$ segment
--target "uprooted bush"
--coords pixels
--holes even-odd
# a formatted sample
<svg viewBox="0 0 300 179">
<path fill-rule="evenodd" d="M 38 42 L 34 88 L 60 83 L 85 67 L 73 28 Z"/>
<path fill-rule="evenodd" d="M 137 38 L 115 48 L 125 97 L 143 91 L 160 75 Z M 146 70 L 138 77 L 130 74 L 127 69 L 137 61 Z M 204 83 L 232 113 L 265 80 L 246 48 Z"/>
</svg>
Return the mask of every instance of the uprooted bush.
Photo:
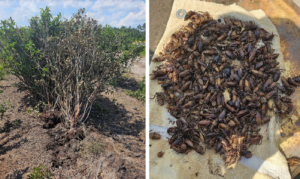
<svg viewBox="0 0 300 179">
<path fill-rule="evenodd" d="M 131 44 L 129 49 L 122 51 L 122 43 L 126 35 L 122 30 L 115 31 L 112 27 L 99 25 L 97 21 L 84 15 L 85 9 L 80 9 L 77 13 L 72 16 L 71 20 L 62 19 L 60 13 L 55 17 L 51 16 L 49 6 L 41 10 L 40 17 L 35 16 L 30 19 L 30 26 L 18 28 L 13 19 L 1 21 L 0 30 L 0 57 L 10 69 L 12 73 L 20 79 L 22 85 L 34 95 L 47 103 L 49 109 L 59 111 L 64 117 L 65 121 L 69 121 L 71 128 L 87 120 L 94 101 L 97 95 L 105 90 L 105 84 L 118 78 L 133 62 L 139 55 L 143 47 Z"/>
</svg>

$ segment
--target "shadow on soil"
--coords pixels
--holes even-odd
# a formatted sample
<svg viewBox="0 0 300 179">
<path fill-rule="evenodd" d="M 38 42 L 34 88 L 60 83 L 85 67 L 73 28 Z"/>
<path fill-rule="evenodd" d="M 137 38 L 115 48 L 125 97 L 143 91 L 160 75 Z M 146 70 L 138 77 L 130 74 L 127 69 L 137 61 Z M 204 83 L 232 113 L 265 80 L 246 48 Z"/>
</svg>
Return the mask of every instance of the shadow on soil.
<svg viewBox="0 0 300 179">
<path fill-rule="evenodd" d="M 119 79 L 116 87 L 117 87 L 116 91 L 121 90 L 119 89 L 118 88 L 129 90 L 135 91 L 139 89 L 139 82 L 134 78 L 127 77 L 123 77 Z"/>
<path fill-rule="evenodd" d="M 14 171 L 13 174 L 11 174 L 5 177 L 7 178 L 4 179 L 23 179 L 23 177 L 22 176 L 28 171 L 29 167 L 24 168 L 26 169 Z"/>
<path fill-rule="evenodd" d="M 7 120 L 4 124 L 4 126 L 1 130 L 0 128 L 0 134 L 6 132 L 10 132 L 10 131 L 18 128 L 21 127 L 22 121 L 19 119 L 18 119 L 11 121 Z"/>
<path fill-rule="evenodd" d="M 19 107 L 26 109 L 25 110 L 30 107 L 31 108 L 33 109 L 34 108 L 37 106 L 40 100 L 35 96 L 27 95 L 25 95 L 25 96 L 21 98 L 21 103 L 23 104 Z M 43 112 L 41 111 L 43 110 L 39 109 L 40 112 Z"/>
<path fill-rule="evenodd" d="M 11 150 L 19 148 L 20 146 L 29 141 L 26 139 L 22 139 L 22 140 L 14 144 L 9 146 L 3 147 L 1 143 L 0 148 L 0 154 L 3 155 L 7 153 L 5 152 L 11 151 Z M 21 137 L 19 134 L 16 135 L 12 137 L 8 139 L 10 140 L 7 140 L 7 142 L 11 140 L 14 140 Z M 5 145 L 5 142 L 4 143 Z"/>
<path fill-rule="evenodd" d="M 100 95 L 100 99 L 98 99 L 93 108 L 88 121 L 86 124 L 95 126 L 97 129 L 99 131 L 105 135 L 117 134 L 122 135 L 130 135 L 138 137 L 138 135 L 145 127 L 145 118 L 140 116 L 139 117 L 140 112 L 135 108 L 133 108 L 134 111 L 132 112 L 125 109 L 124 105 L 112 101 L 108 98 Z"/>
</svg>

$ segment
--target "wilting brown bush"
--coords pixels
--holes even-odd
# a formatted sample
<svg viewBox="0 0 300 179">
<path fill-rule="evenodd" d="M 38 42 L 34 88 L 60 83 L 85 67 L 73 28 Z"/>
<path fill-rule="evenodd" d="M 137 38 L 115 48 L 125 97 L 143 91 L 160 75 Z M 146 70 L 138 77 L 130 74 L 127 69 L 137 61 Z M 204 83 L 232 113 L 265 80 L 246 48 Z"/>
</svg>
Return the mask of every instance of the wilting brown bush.
<svg viewBox="0 0 300 179">
<path fill-rule="evenodd" d="M 60 111 L 64 119 L 70 122 L 72 129 L 78 123 L 86 121 L 88 117 L 97 94 L 105 90 L 105 84 L 119 77 L 123 71 L 129 67 L 142 50 L 142 47 L 134 46 L 126 52 L 121 50 L 122 42 L 126 35 L 120 31 L 114 31 L 112 27 L 108 26 L 103 27 L 97 23 L 97 21 L 84 15 L 84 9 L 80 9 L 71 19 L 62 21 L 60 13 L 57 17 L 53 18 L 48 7 L 45 10 L 41 9 L 41 16 L 31 18 L 29 27 L 18 28 L 12 19 L 1 22 L 0 31 L 0 47 L 3 51 L 0 55 L 4 60 L 5 64 L 9 66 L 13 74 L 17 76 L 21 81 L 22 85 L 26 87 L 31 93 L 40 98 L 47 103 L 51 110 L 55 110 Z"/>
</svg>

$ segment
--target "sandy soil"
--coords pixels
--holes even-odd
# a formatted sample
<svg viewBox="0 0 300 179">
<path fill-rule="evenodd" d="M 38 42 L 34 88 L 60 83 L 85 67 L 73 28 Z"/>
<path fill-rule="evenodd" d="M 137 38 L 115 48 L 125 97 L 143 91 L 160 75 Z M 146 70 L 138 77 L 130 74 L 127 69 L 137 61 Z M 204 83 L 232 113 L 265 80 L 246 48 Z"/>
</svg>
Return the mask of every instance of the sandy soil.
<svg viewBox="0 0 300 179">
<path fill-rule="evenodd" d="M 143 58 L 142 58 L 134 63 L 133 67 L 131 67 L 131 73 L 136 74 L 138 79 L 139 79 L 145 76 L 145 63 L 146 61 L 144 56 Z"/>
<path fill-rule="evenodd" d="M 70 135 L 64 135 L 68 130 L 60 122 L 53 128 L 47 129 L 43 128 L 43 121 L 37 116 L 36 112 L 28 110 L 34 108 L 36 101 L 28 94 L 17 87 L 18 79 L 11 75 L 7 76 L 5 80 L 0 81 L 0 102 L 8 101 L 12 104 L 13 108 L 9 109 L 0 120 L 0 178 L 12 179 L 27 178 L 27 173 L 32 172 L 33 168 L 42 164 L 50 169 L 53 178 L 124 178 L 145 178 L 145 104 L 125 94 L 125 89 L 136 90 L 139 86 L 138 84 L 145 72 L 145 58 L 136 64 L 130 76 L 134 78 L 125 78 L 121 80 L 112 94 L 107 94 L 103 93 L 98 99 L 94 107 L 87 123 L 79 128 L 77 133 Z"/>
</svg>

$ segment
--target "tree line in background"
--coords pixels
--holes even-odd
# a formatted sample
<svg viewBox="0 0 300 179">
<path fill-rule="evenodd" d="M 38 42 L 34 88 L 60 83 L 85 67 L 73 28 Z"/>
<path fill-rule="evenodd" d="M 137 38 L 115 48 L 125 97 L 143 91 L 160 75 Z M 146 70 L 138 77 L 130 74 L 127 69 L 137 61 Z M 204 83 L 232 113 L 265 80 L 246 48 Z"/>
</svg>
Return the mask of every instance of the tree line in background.
<svg viewBox="0 0 300 179">
<path fill-rule="evenodd" d="M 119 78 L 133 63 L 138 58 L 145 47 L 134 44 L 134 41 L 145 41 L 145 24 L 140 25 L 136 28 L 126 27 L 116 28 L 108 25 L 102 26 L 95 20 L 85 15 L 85 9 L 79 9 L 78 13 L 74 14 L 70 20 L 63 19 L 60 13 L 54 18 L 50 12 L 50 8 L 41 9 L 40 16 L 31 17 L 29 26 L 18 28 L 12 18 L 1 21 L 0 28 L 0 58 L 4 65 L 14 75 L 20 79 L 20 84 L 25 88 L 33 95 L 44 102 L 47 109 L 53 111 L 59 111 L 71 129 L 75 129 L 76 125 L 86 121 L 90 113 L 94 101 L 97 95 L 106 90 L 106 84 Z"/>
<path fill-rule="evenodd" d="M 123 33 L 125 34 L 125 38 L 122 44 L 122 48 L 123 50 L 127 50 L 130 49 L 132 44 L 136 41 L 140 41 L 144 42 L 146 37 L 145 32 L 145 28 L 146 24 L 145 23 L 142 25 L 138 25 L 137 28 L 132 28 L 131 26 L 127 27 L 123 26 L 119 28 L 115 27 L 112 27 L 108 25 L 107 25 L 103 28 L 108 28 L 109 31 L 116 31 L 116 33 Z"/>
</svg>

